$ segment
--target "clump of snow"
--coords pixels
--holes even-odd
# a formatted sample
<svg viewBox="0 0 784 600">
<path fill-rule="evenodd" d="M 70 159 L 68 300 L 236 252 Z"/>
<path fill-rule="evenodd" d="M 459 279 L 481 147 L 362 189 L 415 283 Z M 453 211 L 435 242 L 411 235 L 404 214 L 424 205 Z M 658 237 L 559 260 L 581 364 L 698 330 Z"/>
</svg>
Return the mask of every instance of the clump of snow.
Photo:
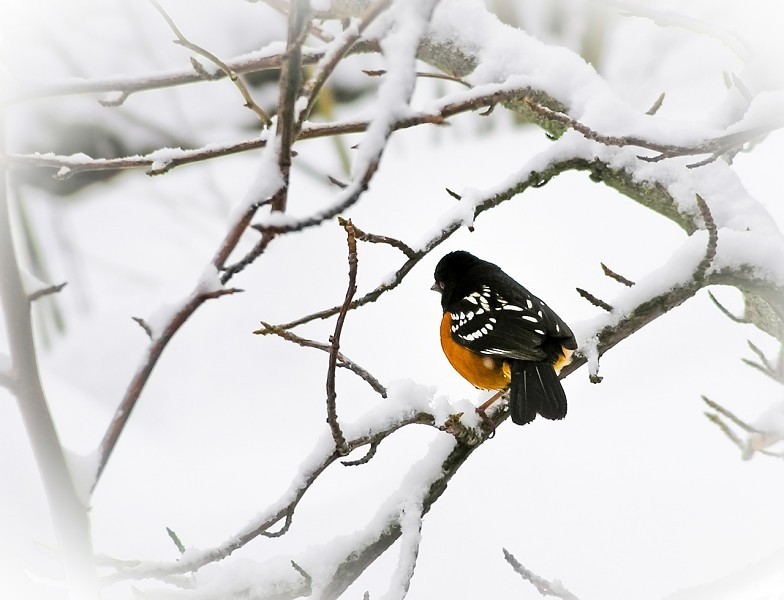
<svg viewBox="0 0 784 600">
<path fill-rule="evenodd" d="M 585 356 L 590 376 L 597 376 L 599 371 L 599 354 L 598 347 L 599 341 L 598 336 L 594 335 L 580 342 L 579 347 L 581 353 Z"/>
<path fill-rule="evenodd" d="M 145 158 L 152 160 L 151 169 L 154 170 L 159 170 L 164 168 L 170 164 L 174 160 L 182 157 L 187 154 L 187 151 L 179 147 L 175 148 L 165 147 L 156 150 L 148 154 Z"/>
<path fill-rule="evenodd" d="M 198 282 L 194 291 L 194 294 L 205 294 L 219 291 L 224 288 L 221 280 L 220 273 L 213 263 L 209 263 L 205 268 Z"/>
</svg>

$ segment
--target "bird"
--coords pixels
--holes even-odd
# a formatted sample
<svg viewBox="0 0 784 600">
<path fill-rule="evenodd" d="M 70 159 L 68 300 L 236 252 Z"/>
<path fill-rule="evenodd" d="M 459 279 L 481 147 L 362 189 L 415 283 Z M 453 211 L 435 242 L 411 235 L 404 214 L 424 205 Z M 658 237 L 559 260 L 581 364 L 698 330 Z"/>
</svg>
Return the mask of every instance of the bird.
<svg viewBox="0 0 784 600">
<path fill-rule="evenodd" d="M 459 374 L 478 389 L 503 390 L 509 387 L 510 414 L 513 422 L 519 425 L 530 423 L 539 415 L 550 420 L 564 419 L 567 411 L 566 396 L 558 377 L 560 371 L 569 361 L 578 344 L 569 326 L 544 302 L 494 264 L 478 258 L 467 251 L 459 250 L 444 255 L 435 267 L 433 289 L 441 294 L 442 318 L 440 328 L 440 341 L 446 358 Z M 499 393 L 478 409 L 480 413 L 498 397 Z"/>
</svg>

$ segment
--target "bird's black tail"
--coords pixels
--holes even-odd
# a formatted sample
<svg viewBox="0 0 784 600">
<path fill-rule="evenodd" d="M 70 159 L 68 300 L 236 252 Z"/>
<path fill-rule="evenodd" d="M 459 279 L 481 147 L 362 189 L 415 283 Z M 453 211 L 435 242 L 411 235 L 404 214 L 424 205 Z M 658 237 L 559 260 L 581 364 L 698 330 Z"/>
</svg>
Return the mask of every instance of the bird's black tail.
<svg viewBox="0 0 784 600">
<path fill-rule="evenodd" d="M 512 361 L 511 368 L 510 408 L 513 422 L 519 425 L 523 425 L 532 421 L 539 414 L 546 419 L 555 420 L 564 418 L 567 411 L 567 403 L 565 393 L 555 371 L 551 365 L 545 362 Z"/>
</svg>

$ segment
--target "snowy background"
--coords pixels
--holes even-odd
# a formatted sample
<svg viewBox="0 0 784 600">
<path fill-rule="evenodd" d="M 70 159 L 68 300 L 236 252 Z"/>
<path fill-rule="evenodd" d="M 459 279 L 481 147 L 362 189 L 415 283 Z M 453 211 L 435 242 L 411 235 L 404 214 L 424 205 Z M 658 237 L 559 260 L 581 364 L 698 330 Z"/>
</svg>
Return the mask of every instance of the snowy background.
<svg viewBox="0 0 784 600">
<path fill-rule="evenodd" d="M 781 386 L 739 361 L 751 357 L 748 339 L 774 357 L 779 344 L 751 325 L 734 324 L 717 310 L 704 291 L 609 352 L 601 361 L 602 384 L 591 384 L 584 368 L 564 380 L 570 411 L 563 423 L 538 420 L 523 429 L 506 422 L 467 462 L 423 521 L 421 547 L 408 598 L 535 598 L 540 595 L 503 560 L 502 547 L 542 577 L 559 580 L 581 599 L 784 600 L 784 486 L 780 460 L 758 455 L 748 462 L 703 414 L 702 393 L 750 421 L 783 402 Z M 252 334 L 261 321 L 280 323 L 342 302 L 346 285 L 345 232 L 332 220 L 315 229 L 282 237 L 231 283 L 246 292 L 207 302 L 177 334 L 154 371 L 90 503 L 95 551 L 119 559 L 174 561 L 180 556 L 164 528 L 173 528 L 187 547 L 205 549 L 221 544 L 282 495 L 311 451 L 328 434 L 324 406 L 327 354 Z M 77 456 L 93 453 L 150 340 L 131 316 L 154 322 L 193 289 L 257 174 L 258 151 L 181 167 L 154 178 L 134 169 L 82 186 L 78 176 L 61 183 L 47 177 L 52 170 L 19 170 L 14 188 L 21 261 L 50 283 L 69 282 L 63 292 L 36 305 L 42 379 L 63 444 Z M 340 349 L 399 393 L 384 401 L 351 373 L 338 372 L 338 414 L 347 425 L 387 411 L 406 394 L 478 401 L 484 397 L 453 372 L 438 347 L 439 298 L 429 290 L 437 258 L 458 247 L 495 262 L 549 303 L 579 332 L 603 312 L 575 294 L 577 286 L 611 301 L 622 289 L 601 274 L 600 261 L 634 280 L 661 266 L 687 237 L 678 226 L 581 173 L 567 173 L 478 217 L 473 233 L 464 227 L 422 261 L 395 291 L 348 315 Z M 784 56 L 777 2 L 659 1 L 645 4 L 537 0 L 489 4 L 539 40 L 586 54 L 616 97 L 642 113 L 665 91 L 662 117 L 721 129 L 728 111 L 726 73 L 736 73 L 753 94 L 784 87 Z M 458 115 L 448 127 L 421 126 L 394 133 L 369 191 L 348 214 L 360 228 L 416 244 L 455 206 L 445 187 L 462 193 L 495 188 L 553 144 L 539 128 L 520 125 L 500 106 L 490 116 Z M 143 154 L 165 145 L 187 147 L 252 138 L 259 126 L 233 86 L 226 80 L 134 94 L 119 108 L 102 107 L 91 94 L 16 102 L 7 109 L 9 152 L 105 155 Z M 68 3 L 2 2 L 2 40 L 5 84 L 106 78 L 188 68 L 188 52 L 171 43 L 172 32 L 148 2 L 123 0 Z M 331 466 L 299 504 L 290 532 L 278 539 L 259 539 L 195 576 L 205 597 L 252 584 L 264 573 L 289 570 L 292 558 L 314 575 L 369 525 L 389 496 L 414 488 L 409 472 L 427 452 L 448 444 L 448 435 L 427 427 L 407 427 L 383 442 L 375 458 L 362 467 Z M 60 598 L 50 580 L 58 574 L 46 500 L 14 398 L 0 387 L 0 587 L 0 597 Z M 238 56 L 285 38 L 285 19 L 262 3 L 170 0 L 164 5 L 184 34 L 223 58 Z M 337 194 L 325 177 L 347 178 L 333 139 L 297 142 L 289 205 L 292 216 L 309 215 Z M 784 223 L 780 175 L 784 159 L 784 134 L 777 132 L 734 161 L 733 169 L 756 205 L 754 218 Z M 358 97 L 335 105 L 333 119 L 372 114 L 378 81 L 360 70 L 385 67 L 379 56 L 349 57 L 334 75 L 342 90 Z M 374 288 L 400 266 L 400 254 L 390 247 L 359 245 L 359 294 Z M 383 597 L 400 556 L 397 545 L 364 573 L 344 597 Z M 457 83 L 420 79 L 412 104 L 423 107 Z M 131 598 L 134 589 L 161 590 L 160 581 L 140 581 L 107 587 L 105 598 Z M 325 342 L 335 323 L 314 321 L 296 332 Z M 275 86 L 259 81 L 253 92 L 260 105 L 275 110 Z M 743 306 L 737 290 L 714 289 L 715 296 L 738 313 Z M 441 9 L 468 31 L 459 11 L 476 3 L 443 1 Z M 361 135 L 342 140 L 349 160 Z M 497 56 L 499 71 L 519 57 Z M 0 353 L 8 351 L 0 320 Z"/>
</svg>

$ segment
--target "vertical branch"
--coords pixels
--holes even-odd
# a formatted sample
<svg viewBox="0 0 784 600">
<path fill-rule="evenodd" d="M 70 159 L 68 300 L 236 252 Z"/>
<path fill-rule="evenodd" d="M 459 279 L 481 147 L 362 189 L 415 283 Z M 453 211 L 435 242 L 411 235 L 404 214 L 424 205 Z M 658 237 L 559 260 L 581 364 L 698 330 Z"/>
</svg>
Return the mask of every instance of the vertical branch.
<svg viewBox="0 0 784 600">
<path fill-rule="evenodd" d="M 337 363 L 339 352 L 339 343 L 345 318 L 354 295 L 357 289 L 356 280 L 358 262 L 355 232 L 352 222 L 348 220 L 343 223 L 347 236 L 349 272 L 349 280 L 346 295 L 338 316 L 334 332 L 330 339 L 331 346 L 329 356 L 329 362 L 326 385 L 327 393 L 327 421 L 330 427 L 338 452 L 345 454 L 347 450 L 346 442 L 338 422 L 336 408 L 336 398 L 335 379 Z"/>
<path fill-rule="evenodd" d="M 6 169 L 0 165 L 0 300 L 5 321 L 11 356 L 10 380 L 41 477 L 61 554 L 69 589 L 75 598 L 97 598 L 97 584 L 87 508 L 78 496 L 42 387 L 32 329 L 31 302 L 23 285 L 13 241 Z M 5 111 L 0 114 L 0 154 L 5 154 Z"/>
<path fill-rule="evenodd" d="M 296 103 L 302 84 L 302 43 L 308 20 L 309 6 L 309 0 L 292 0 L 289 15 L 286 54 L 287 58 L 281 68 L 279 88 L 278 115 L 276 131 L 280 146 L 279 165 L 284 184 L 281 190 L 272 200 L 272 211 L 285 211 L 287 202 L 289 177 L 291 164 L 291 147 L 298 134 L 297 126 Z"/>
</svg>

